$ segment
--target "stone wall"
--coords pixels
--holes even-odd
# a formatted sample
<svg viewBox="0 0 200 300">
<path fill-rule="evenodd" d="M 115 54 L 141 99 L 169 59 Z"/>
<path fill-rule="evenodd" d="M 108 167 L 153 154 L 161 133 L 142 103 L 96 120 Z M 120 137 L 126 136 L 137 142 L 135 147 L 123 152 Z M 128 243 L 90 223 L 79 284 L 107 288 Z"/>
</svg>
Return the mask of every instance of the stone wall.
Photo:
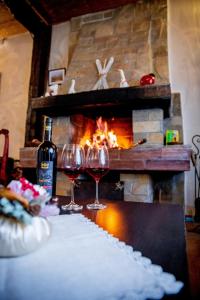
<svg viewBox="0 0 200 300">
<path fill-rule="evenodd" d="M 163 110 L 161 109 L 146 109 L 144 110 L 133 110 L 132 113 L 132 119 L 134 136 L 134 140 L 136 141 L 145 138 L 148 142 L 144 145 L 163 145 L 164 141 L 163 122 Z"/>
<path fill-rule="evenodd" d="M 120 68 L 124 70 L 126 78 L 130 86 L 138 85 L 140 78 L 145 74 L 153 72 L 156 76 L 156 84 L 169 83 L 168 74 L 167 32 L 167 0 L 154 0 L 144 1 L 144 0 L 137 3 L 127 5 L 116 9 L 78 17 L 71 19 L 71 31 L 69 37 L 69 63 L 66 76 L 67 81 L 62 89 L 63 91 L 69 88 L 72 79 L 76 79 L 76 91 L 84 91 L 91 90 L 97 81 L 98 77 L 95 61 L 98 57 L 101 60 L 102 64 L 112 56 L 114 57 L 114 63 L 107 77 L 109 87 L 119 87 L 120 77 L 118 69 Z"/>
<path fill-rule="evenodd" d="M 59 93 L 66 93 L 70 86 L 72 78 L 76 80 L 75 90 L 78 92 L 92 90 L 98 78 L 98 74 L 95 62 L 98 57 L 103 65 L 112 55 L 114 58 L 114 62 L 110 71 L 107 77 L 109 87 L 119 87 L 120 81 L 119 68 L 124 70 L 126 78 L 130 86 L 139 85 L 139 80 L 144 74 L 153 73 L 156 75 L 156 84 L 169 83 L 168 66 L 167 35 L 167 0 L 161 0 L 142 1 L 115 9 L 73 18 L 70 22 L 68 58 L 68 65 L 65 82 L 59 89 Z M 129 201 L 141 201 L 145 202 L 160 201 L 170 201 L 174 203 L 179 202 L 184 198 L 184 191 L 183 176 L 177 175 L 170 175 L 161 179 L 159 176 L 150 174 L 120 174 L 120 180 L 124 185 L 124 200 Z M 147 138 L 147 145 L 151 144 L 157 146 L 163 145 L 165 133 L 166 129 L 178 129 L 180 134 L 180 142 L 182 142 L 182 123 L 180 95 L 175 93 L 172 97 L 172 104 L 169 118 L 163 120 L 163 111 L 160 109 L 148 110 L 133 110 L 132 115 L 134 142 L 143 138 Z M 73 128 L 69 117 L 54 119 L 53 138 L 54 142 L 58 145 L 68 142 L 73 133 Z M 58 173 L 57 188 L 57 193 L 61 195 L 70 194 L 69 182 L 63 174 Z"/>
<path fill-rule="evenodd" d="M 124 184 L 124 200 L 126 201 L 145 202 L 152 203 L 154 199 L 154 194 L 152 178 L 149 174 L 120 174 L 120 179 Z"/>
</svg>

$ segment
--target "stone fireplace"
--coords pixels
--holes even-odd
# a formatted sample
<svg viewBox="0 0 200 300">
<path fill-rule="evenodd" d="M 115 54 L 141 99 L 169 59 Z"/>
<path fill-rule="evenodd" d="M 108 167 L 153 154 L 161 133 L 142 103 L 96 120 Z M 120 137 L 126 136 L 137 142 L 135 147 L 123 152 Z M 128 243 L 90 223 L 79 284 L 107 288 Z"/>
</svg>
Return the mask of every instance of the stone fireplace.
<svg viewBox="0 0 200 300">
<path fill-rule="evenodd" d="M 37 98 L 33 99 L 31 104 L 33 109 L 32 124 L 33 136 L 41 139 L 41 114 L 48 114 L 54 118 L 53 140 L 60 150 L 64 143 L 73 141 L 80 142 L 85 134 L 91 136 L 95 130 L 97 118 L 102 117 L 115 132 L 118 138 L 128 140 L 128 146 L 120 145 L 120 149 L 110 149 L 111 167 L 110 175 L 106 176 L 102 182 L 103 198 L 111 195 L 115 199 L 119 198 L 129 201 L 141 201 L 145 202 L 162 201 L 169 201 L 173 203 L 183 203 L 184 197 L 184 171 L 189 170 L 190 150 L 183 145 L 181 103 L 180 94 L 171 94 L 168 71 L 167 30 L 167 0 L 154 0 L 152 1 L 139 1 L 119 8 L 74 18 L 70 21 L 71 29 L 69 37 L 69 61 L 64 84 L 59 87 L 58 96 Z M 96 91 L 92 90 L 98 78 L 98 74 L 95 62 L 97 58 L 103 63 L 111 57 L 115 60 L 107 76 L 109 89 Z M 25 168 L 35 167 L 35 148 L 27 149 L 20 150 L 20 161 Z M 179 130 L 181 145 L 169 146 L 164 146 L 166 129 L 174 129 Z M 58 171 L 57 184 L 57 195 L 70 195 L 69 183 L 66 187 L 66 177 Z M 76 190 L 78 198 L 83 196 L 82 190 L 88 190 L 87 199 L 95 183 L 84 177 Z M 142 75 L 154 72 L 156 81 L 156 85 L 140 87 L 139 82 Z M 123 69 L 129 86 L 128 88 L 119 88 L 120 82 L 119 69 Z M 67 94 L 73 78 L 76 82 L 75 86 L 76 94 Z M 134 147 L 137 142 L 144 138 L 148 141 L 144 144 Z M 61 47 L 56 53 L 64 55 Z"/>
</svg>

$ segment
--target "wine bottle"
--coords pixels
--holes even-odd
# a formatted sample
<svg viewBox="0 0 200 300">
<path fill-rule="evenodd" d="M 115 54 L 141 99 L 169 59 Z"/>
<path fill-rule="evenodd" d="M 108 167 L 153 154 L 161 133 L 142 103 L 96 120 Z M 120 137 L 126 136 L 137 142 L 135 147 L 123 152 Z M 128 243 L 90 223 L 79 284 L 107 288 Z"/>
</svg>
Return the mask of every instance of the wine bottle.
<svg viewBox="0 0 200 300">
<path fill-rule="evenodd" d="M 43 186 L 46 190 L 51 196 L 51 197 L 55 195 L 56 189 L 56 178 L 57 156 L 57 149 L 55 145 L 52 141 L 52 118 L 50 118 L 46 116 L 44 116 L 43 135 L 43 142 L 38 146 L 37 155 L 37 181 L 38 185 Z"/>
</svg>

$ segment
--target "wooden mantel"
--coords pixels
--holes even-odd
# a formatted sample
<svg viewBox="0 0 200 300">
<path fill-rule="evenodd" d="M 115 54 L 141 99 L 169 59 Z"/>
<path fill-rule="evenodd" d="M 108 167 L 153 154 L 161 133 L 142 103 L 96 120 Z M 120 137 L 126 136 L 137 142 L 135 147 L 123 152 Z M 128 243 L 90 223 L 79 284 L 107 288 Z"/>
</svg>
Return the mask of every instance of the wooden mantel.
<svg viewBox="0 0 200 300">
<path fill-rule="evenodd" d="M 32 110 L 38 112 L 42 111 L 52 116 L 65 115 L 76 112 L 92 110 L 93 109 L 120 109 L 120 110 L 124 108 L 129 110 L 134 109 L 157 108 L 163 109 L 164 114 L 164 118 L 169 117 L 169 110 L 171 102 L 171 89 L 169 84 L 164 84 L 162 85 L 158 85 L 136 86 L 125 88 L 112 88 L 100 90 L 96 90 L 81 92 L 73 94 L 61 95 L 54 96 L 33 98 L 31 102 Z"/>
<path fill-rule="evenodd" d="M 149 146 L 140 146 L 130 149 L 112 149 L 109 151 L 110 157 L 110 170 L 133 171 L 169 171 L 178 172 L 189 171 L 190 169 L 191 147 L 187 145 L 174 145 L 172 146 L 155 147 Z M 36 154 L 37 148 L 33 147 L 26 147 L 20 149 L 20 162 L 23 168 L 36 168 Z M 58 152 L 58 168 L 61 166 L 59 165 L 61 150 L 59 147 Z"/>
</svg>

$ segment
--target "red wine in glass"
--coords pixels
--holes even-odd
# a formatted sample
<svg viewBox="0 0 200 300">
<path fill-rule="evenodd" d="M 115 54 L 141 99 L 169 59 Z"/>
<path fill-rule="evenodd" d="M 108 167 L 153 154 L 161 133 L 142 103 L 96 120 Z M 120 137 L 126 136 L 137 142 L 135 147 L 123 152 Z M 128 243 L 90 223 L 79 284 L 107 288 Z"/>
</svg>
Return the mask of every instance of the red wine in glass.
<svg viewBox="0 0 200 300">
<path fill-rule="evenodd" d="M 89 174 L 92 176 L 95 181 L 100 181 L 100 179 L 108 173 L 109 169 L 110 168 L 104 168 L 98 167 L 96 168 L 86 168 L 86 170 L 88 173 Z"/>
<path fill-rule="evenodd" d="M 77 211 L 82 209 L 84 207 L 81 205 L 79 205 L 75 203 L 74 198 L 74 187 L 75 179 L 77 179 L 79 175 L 83 172 L 85 165 L 85 160 L 84 151 L 83 149 L 80 145 L 76 144 L 65 144 L 62 151 L 61 158 L 61 169 L 66 176 L 70 179 L 71 183 L 71 199 L 70 203 L 66 205 L 62 205 L 61 208 L 64 210 L 73 210 Z"/>
<path fill-rule="evenodd" d="M 82 172 L 83 174 L 84 169 L 82 168 L 76 168 L 66 167 L 63 171 L 63 172 L 71 181 L 75 181 Z"/>
<path fill-rule="evenodd" d="M 106 205 L 102 204 L 99 202 L 98 189 L 98 185 L 101 178 L 106 175 L 109 170 L 109 157 L 108 150 L 106 146 L 106 145 L 99 146 L 95 146 L 88 148 L 88 150 L 86 158 L 86 170 L 91 177 L 95 180 L 96 184 L 96 198 L 94 202 L 94 203 L 86 205 L 88 209 L 102 209 L 106 207 Z"/>
</svg>

